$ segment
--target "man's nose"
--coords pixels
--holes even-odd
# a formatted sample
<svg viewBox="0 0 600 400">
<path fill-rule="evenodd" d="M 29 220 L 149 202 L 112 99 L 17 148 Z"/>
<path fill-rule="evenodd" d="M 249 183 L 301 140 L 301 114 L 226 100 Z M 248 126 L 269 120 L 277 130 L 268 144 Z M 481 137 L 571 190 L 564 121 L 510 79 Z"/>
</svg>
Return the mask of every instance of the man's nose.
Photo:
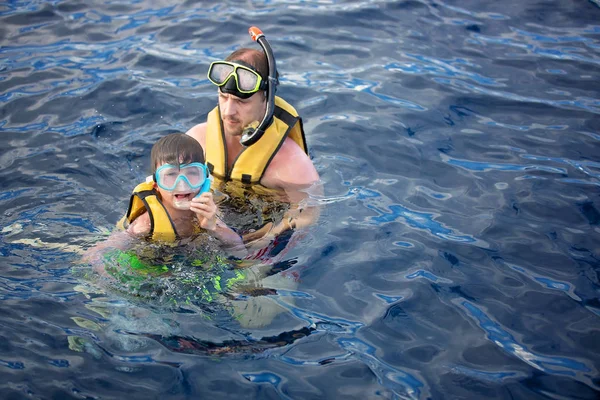
<svg viewBox="0 0 600 400">
<path fill-rule="evenodd" d="M 234 101 L 229 97 L 222 101 L 221 107 L 221 111 L 223 115 L 228 115 L 226 116 L 234 115 L 236 111 L 236 106 L 235 101 Z"/>
</svg>

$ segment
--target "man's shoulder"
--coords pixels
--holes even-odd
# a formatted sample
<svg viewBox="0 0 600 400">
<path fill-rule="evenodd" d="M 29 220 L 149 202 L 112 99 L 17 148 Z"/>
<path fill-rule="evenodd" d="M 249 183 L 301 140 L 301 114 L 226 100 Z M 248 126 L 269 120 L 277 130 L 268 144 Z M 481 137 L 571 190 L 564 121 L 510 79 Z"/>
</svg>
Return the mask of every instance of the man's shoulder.
<svg viewBox="0 0 600 400">
<path fill-rule="evenodd" d="M 291 138 L 287 137 L 284 141 L 279 150 L 276 154 L 274 158 L 286 158 L 292 156 L 298 159 L 298 157 L 310 160 L 308 156 L 300 146 Z"/>
<path fill-rule="evenodd" d="M 198 124 L 191 128 L 185 133 L 198 141 L 203 147 L 205 147 L 206 135 L 207 124 L 208 123 L 205 122 Z"/>
</svg>

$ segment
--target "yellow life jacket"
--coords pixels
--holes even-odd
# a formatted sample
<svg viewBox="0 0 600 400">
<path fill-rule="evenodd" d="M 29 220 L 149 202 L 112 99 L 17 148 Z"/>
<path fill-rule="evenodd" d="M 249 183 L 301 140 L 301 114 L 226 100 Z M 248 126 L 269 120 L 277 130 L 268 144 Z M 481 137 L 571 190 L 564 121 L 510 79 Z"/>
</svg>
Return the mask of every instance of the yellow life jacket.
<svg viewBox="0 0 600 400">
<path fill-rule="evenodd" d="M 247 184 L 259 183 L 271 161 L 287 137 L 295 141 L 307 155 L 308 151 L 302 121 L 295 109 L 284 100 L 279 97 L 275 97 L 275 108 L 272 122 L 258 141 L 254 144 L 242 150 L 234 162 L 232 168 L 228 170 L 227 152 L 219 107 L 215 107 L 208 115 L 207 120 L 206 143 L 206 163 L 211 173 L 215 176 L 226 181 L 231 180 L 237 180 Z"/>
<path fill-rule="evenodd" d="M 129 224 L 145 212 L 149 213 L 151 228 L 147 237 L 155 241 L 173 242 L 179 239 L 177 232 L 169 214 L 162 203 L 159 194 L 154 188 L 154 184 L 152 181 L 139 184 L 135 187 L 131 196 L 128 209 L 126 215 L 118 222 L 117 226 L 126 230 Z"/>
</svg>

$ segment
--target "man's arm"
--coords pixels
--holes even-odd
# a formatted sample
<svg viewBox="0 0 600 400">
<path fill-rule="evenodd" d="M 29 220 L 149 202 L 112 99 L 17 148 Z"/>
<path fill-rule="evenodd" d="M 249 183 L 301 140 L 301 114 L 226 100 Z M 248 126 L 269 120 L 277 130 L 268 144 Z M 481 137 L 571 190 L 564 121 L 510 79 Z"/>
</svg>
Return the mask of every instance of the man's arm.
<svg viewBox="0 0 600 400">
<path fill-rule="evenodd" d="M 295 196 L 294 192 L 309 188 L 319 182 L 319 176 L 312 162 L 306 153 L 291 139 L 287 138 L 272 160 L 260 182 L 265 187 L 284 190 Z M 295 202 L 300 199 L 290 197 L 290 201 Z"/>
<path fill-rule="evenodd" d="M 286 140 L 267 169 L 260 183 L 265 187 L 283 189 L 291 203 L 291 207 L 279 223 L 275 225 L 269 224 L 257 231 L 244 235 L 244 243 L 268 237 L 274 237 L 289 229 L 300 229 L 316 223 L 320 214 L 320 207 L 310 200 L 311 195 L 318 196 L 323 196 L 323 188 L 318 174 L 311 160 L 297 144 L 291 138 Z"/>
</svg>

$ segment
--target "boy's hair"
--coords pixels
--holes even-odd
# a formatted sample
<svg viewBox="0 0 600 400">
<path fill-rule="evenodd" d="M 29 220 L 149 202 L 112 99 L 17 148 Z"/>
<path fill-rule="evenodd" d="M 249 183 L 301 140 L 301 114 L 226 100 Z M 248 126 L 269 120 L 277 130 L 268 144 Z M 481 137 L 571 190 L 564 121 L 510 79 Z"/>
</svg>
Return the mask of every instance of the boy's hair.
<svg viewBox="0 0 600 400">
<path fill-rule="evenodd" d="M 194 162 L 198 162 L 205 163 L 204 152 L 203 148 L 197 140 L 186 134 L 180 133 L 175 133 L 164 136 L 153 145 L 151 152 L 151 169 L 156 172 L 157 167 L 166 163 L 174 165 L 187 164 Z"/>
</svg>

